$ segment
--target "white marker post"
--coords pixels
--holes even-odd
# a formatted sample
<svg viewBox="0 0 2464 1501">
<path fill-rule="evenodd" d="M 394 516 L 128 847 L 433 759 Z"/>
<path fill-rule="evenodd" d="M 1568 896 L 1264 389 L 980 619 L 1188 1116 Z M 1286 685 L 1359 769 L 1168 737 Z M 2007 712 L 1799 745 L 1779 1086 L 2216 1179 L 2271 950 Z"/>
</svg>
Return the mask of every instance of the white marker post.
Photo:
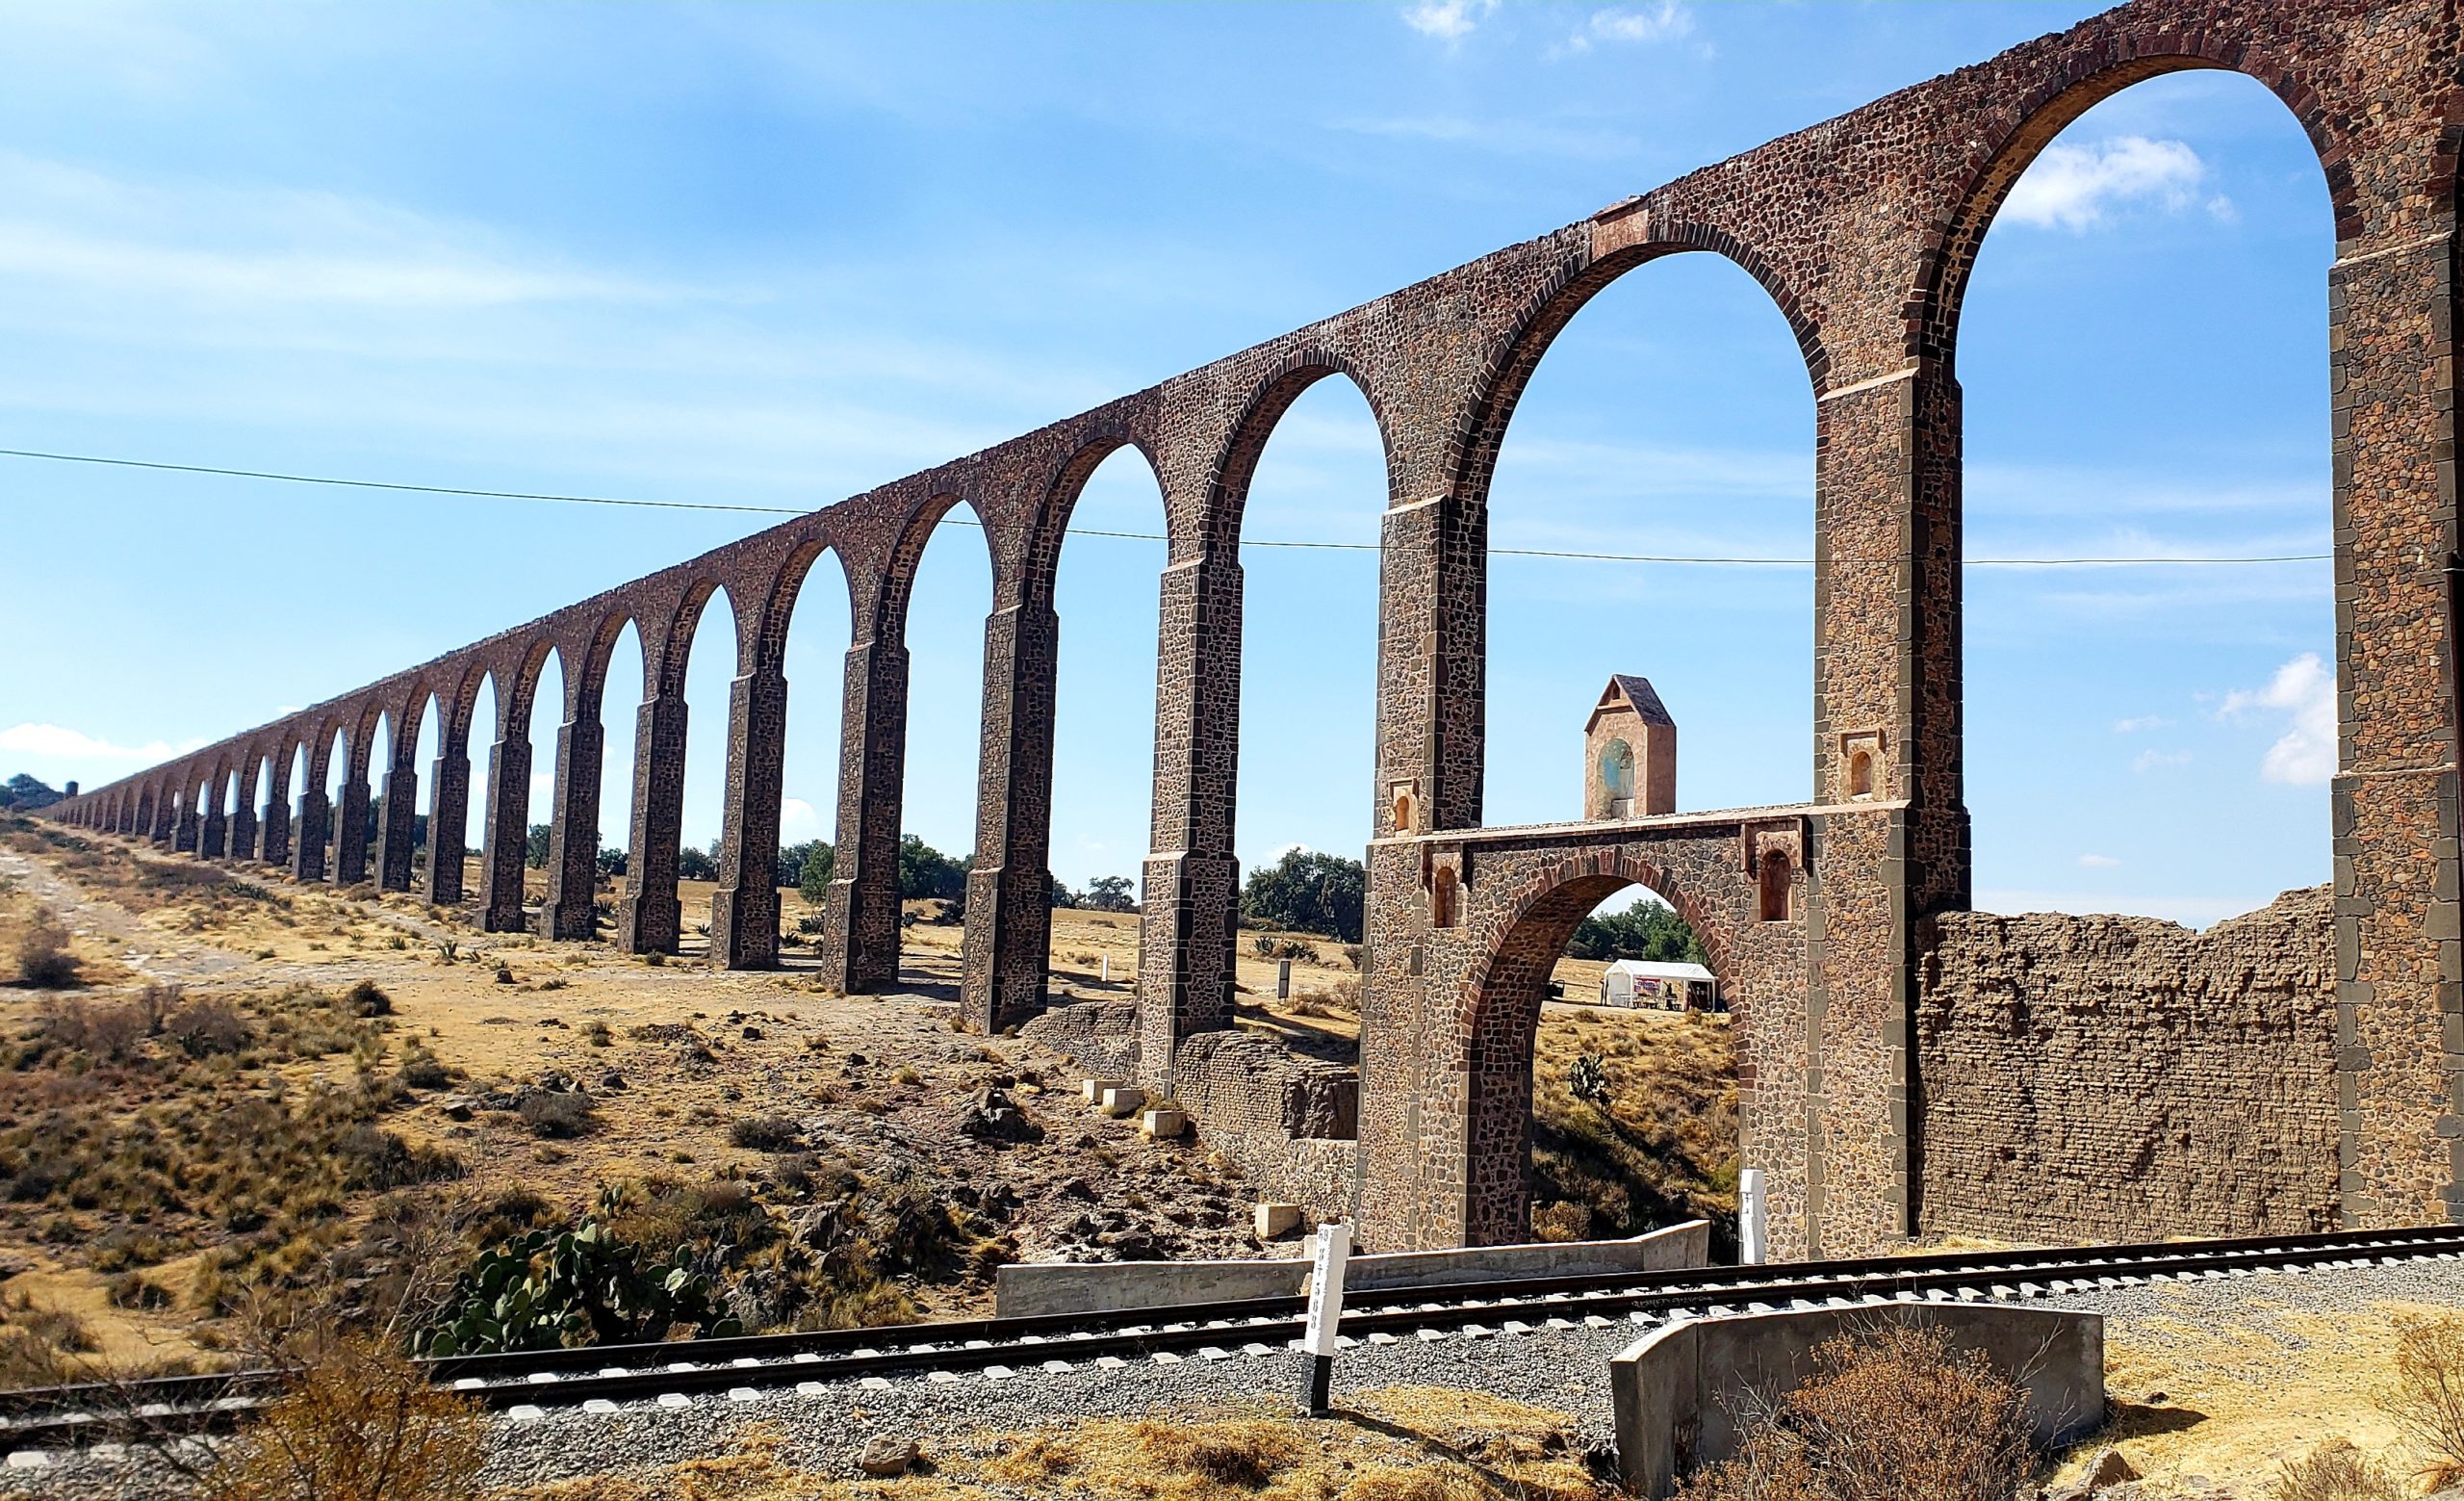
<svg viewBox="0 0 2464 1501">
<path fill-rule="evenodd" d="M 1330 1379 L 1343 1304 L 1345 1271 L 1348 1255 L 1350 1230 L 1347 1222 L 1322 1223 L 1319 1231 L 1303 1341 L 1308 1362 L 1303 1388 L 1303 1408 L 1308 1416 L 1322 1417 L 1330 1412 Z"/>
<path fill-rule="evenodd" d="M 1747 1168 L 1739 1174 L 1739 1261 L 1741 1265 L 1760 1265 L 1767 1259 L 1767 1205 L 1764 1169 Z"/>
<path fill-rule="evenodd" d="M 1289 1000 L 1291 993 L 1292 960 L 1288 958 L 1278 961 L 1276 995 L 1278 1000 Z"/>
</svg>

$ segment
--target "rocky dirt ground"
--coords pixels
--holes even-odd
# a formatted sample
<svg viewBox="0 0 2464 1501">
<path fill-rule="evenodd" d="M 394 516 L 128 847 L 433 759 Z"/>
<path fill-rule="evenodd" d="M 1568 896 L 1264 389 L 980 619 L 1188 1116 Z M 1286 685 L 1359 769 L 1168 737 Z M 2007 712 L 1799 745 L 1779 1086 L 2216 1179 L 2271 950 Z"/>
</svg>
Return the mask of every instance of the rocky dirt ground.
<svg viewBox="0 0 2464 1501">
<path fill-rule="evenodd" d="M 433 1059 L 431 1076 L 371 1118 L 413 1150 L 449 1153 L 461 1171 L 434 1190 L 485 1204 L 518 1195 L 580 1206 L 610 1181 L 740 1182 L 766 1198 L 796 1159 L 849 1162 L 874 1182 L 912 1183 L 957 1212 L 966 1264 L 899 1281 L 915 1313 L 989 1308 L 988 1266 L 999 1260 L 1273 1254 L 1250 1233 L 1249 1201 L 1237 1172 L 1193 1142 L 1157 1143 L 1084 1108 L 1065 1060 L 1016 1038 L 980 1039 L 953 1029 L 957 928 L 917 925 L 911 985 L 879 997 L 828 994 L 807 970 L 724 974 L 688 961 L 653 965 L 600 944 L 548 945 L 524 935 L 487 935 L 401 896 L 298 887 L 278 875 L 206 867 L 24 822 L 0 830 L 0 950 L 45 911 L 67 928 L 87 984 L 69 993 L 0 986 L 0 1037 L 41 1035 L 66 1007 L 102 1014 L 152 990 L 163 1007 L 230 996 L 246 1011 L 301 987 L 327 997 L 366 981 L 388 1001 L 372 1073 L 392 1078 L 411 1060 Z M 93 1250 L 138 1219 L 64 1185 L 42 1193 L 16 1182 L 0 1150 L 11 1201 L 0 1207 L 0 1304 L 30 1302 L 76 1315 L 92 1344 L 123 1363 L 189 1359 L 216 1311 L 192 1284 L 233 1228 L 174 1209 L 146 1218 L 170 1255 L 97 1257 Z M 140 1066 L 162 1047 L 141 1044 L 123 1060 L 49 1053 L 40 1067 L 0 1075 L 0 1129 L 35 1130 L 63 1112 L 116 1125 L 213 1081 Z M 367 1061 L 339 1051 L 243 1071 L 252 1094 L 340 1085 Z M 300 1254 L 330 1252 L 381 1208 L 377 1193 L 343 1192 Z M 544 1128 L 522 1110 L 548 1093 L 579 1097 L 588 1112 L 572 1129 Z M 1136 919 L 1089 915 L 1072 946 L 1133 945 Z M 133 1267 L 161 1291 L 161 1307 L 115 1307 L 112 1280 Z M 987 1105 L 1014 1107 L 1032 1143 L 988 1120 Z"/>
</svg>

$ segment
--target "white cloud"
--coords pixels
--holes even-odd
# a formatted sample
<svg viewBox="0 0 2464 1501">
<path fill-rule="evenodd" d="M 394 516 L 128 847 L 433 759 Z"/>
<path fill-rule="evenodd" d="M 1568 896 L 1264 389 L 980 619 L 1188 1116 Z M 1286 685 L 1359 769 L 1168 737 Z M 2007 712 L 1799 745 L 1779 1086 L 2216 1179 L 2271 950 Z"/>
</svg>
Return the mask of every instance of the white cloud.
<svg viewBox="0 0 2464 1501">
<path fill-rule="evenodd" d="M 782 803 L 781 828 L 783 839 L 795 835 L 802 835 L 807 838 L 817 837 L 820 826 L 820 820 L 814 806 L 804 799 L 784 796 Z"/>
<path fill-rule="evenodd" d="M 2083 867 L 2093 868 L 2118 868 L 2122 863 L 2119 859 L 2102 854 L 2084 853 L 2077 856 L 2077 864 Z"/>
<path fill-rule="evenodd" d="M 1565 48 L 1577 52 L 1587 50 L 1597 41 L 1615 43 L 1652 43 L 1682 37 L 1691 32 L 1693 21 L 1691 11 L 1678 0 L 1663 0 L 1657 5 L 1635 7 L 1609 7 L 1593 12 L 1584 25 L 1568 39 Z"/>
<path fill-rule="evenodd" d="M 2162 751 L 2152 749 L 2142 753 L 2131 762 L 2134 772 L 2143 774 L 2153 770 L 2177 768 L 2189 764 L 2193 760 L 2193 753 L 2187 750 Z"/>
<path fill-rule="evenodd" d="M 2261 774 L 2266 780 L 2285 785 L 2309 786 L 2326 783 L 2336 771 L 2338 724 L 2334 673 L 2316 653 L 2305 653 L 2281 666 L 2265 688 L 2228 692 L 2218 712 L 2221 717 L 2241 717 L 2259 711 L 2286 715 L 2288 728 L 2271 746 L 2261 761 Z"/>
<path fill-rule="evenodd" d="M 1401 12 L 1405 24 L 1422 35 L 1456 42 L 1476 28 L 1479 21 L 1495 10 L 1500 0 L 1420 0 Z"/>
<path fill-rule="evenodd" d="M 482 226 L 445 221 L 384 203 L 327 193 L 209 185 L 157 185 L 122 180 L 31 157 L 0 151 L 0 271 L 14 277 L 120 296 L 167 297 L 198 305 L 352 304 L 415 311 L 563 301 L 635 302 L 675 297 L 676 291 L 562 264 L 552 257 L 518 251 Z"/>
<path fill-rule="evenodd" d="M 68 728 L 46 723 L 21 723 L 0 731 L 0 751 L 41 757 L 132 763 L 141 765 L 167 759 L 181 749 L 160 739 L 139 746 L 121 746 Z M 192 749 L 201 740 L 185 747 Z"/>
<path fill-rule="evenodd" d="M 2083 231 L 2102 222 L 2109 208 L 2123 202 L 2150 201 L 2169 212 L 2179 212 L 2201 200 L 2194 191 L 2205 181 L 2209 168 L 2193 148 L 2181 141 L 2154 141 L 2139 136 L 2125 136 L 2087 145 L 2051 144 L 2030 165 L 2012 191 L 2002 210 L 2004 216 L 2031 225 Z M 2208 209 L 2221 220 L 2231 213 L 2231 204 L 2220 195 L 2208 196 Z"/>
<path fill-rule="evenodd" d="M 2172 718 L 2159 715 L 2145 715 L 2124 718 L 2114 722 L 2114 733 L 2126 735 L 2147 730 L 2170 728 L 2175 722 Z"/>
</svg>

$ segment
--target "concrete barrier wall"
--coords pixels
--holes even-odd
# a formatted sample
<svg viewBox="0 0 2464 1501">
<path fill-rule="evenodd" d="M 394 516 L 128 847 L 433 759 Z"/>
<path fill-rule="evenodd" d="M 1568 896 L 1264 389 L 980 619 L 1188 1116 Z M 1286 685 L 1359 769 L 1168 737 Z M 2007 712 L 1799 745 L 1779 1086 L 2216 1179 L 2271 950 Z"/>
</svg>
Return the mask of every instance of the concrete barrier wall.
<svg viewBox="0 0 2464 1501">
<path fill-rule="evenodd" d="M 1311 1268 L 1305 1254 L 1289 1258 L 1147 1262 L 1012 1264 L 996 1271 L 996 1309 L 1002 1318 L 1103 1311 L 1304 1294 Z M 1676 1269 L 1705 1265 L 1708 1248 L 1707 1222 L 1692 1221 L 1625 1240 L 1491 1247 L 1351 1257 L 1345 1278 L 1347 1289 L 1367 1291 L 1496 1280 Z"/>
<path fill-rule="evenodd" d="M 1796 1386 L 1812 1369 L 1812 1351 L 1833 1336 L 1889 1324 L 1947 1332 L 1952 1350 L 1980 1352 L 2001 1373 L 2024 1386 L 2032 1434 L 2040 1445 L 2052 1448 L 2102 1424 L 2105 1413 L 2101 1315 L 2000 1305 L 1890 1304 L 1673 1321 L 1611 1359 L 1611 1379 L 1621 1476 L 1633 1494 L 1651 1499 L 1671 1496 L 1681 1476 L 1735 1454 L 1740 1436 L 1739 1414 Z"/>
</svg>

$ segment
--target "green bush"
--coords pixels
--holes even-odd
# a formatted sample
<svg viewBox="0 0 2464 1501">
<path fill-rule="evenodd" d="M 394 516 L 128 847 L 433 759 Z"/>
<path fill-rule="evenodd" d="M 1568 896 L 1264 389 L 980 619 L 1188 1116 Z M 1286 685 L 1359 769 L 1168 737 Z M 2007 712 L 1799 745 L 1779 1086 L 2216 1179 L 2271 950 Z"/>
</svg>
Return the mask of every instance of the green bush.
<svg viewBox="0 0 2464 1501">
<path fill-rule="evenodd" d="M 1339 856 L 1295 848 L 1286 852 L 1275 866 L 1254 868 L 1242 889 L 1240 910 L 1244 921 L 1266 927 L 1321 934 L 1349 944 L 1362 940 L 1366 886 L 1365 866 Z"/>
<path fill-rule="evenodd" d="M 610 1223 L 624 1206 L 619 1194 L 603 1190 L 598 1212 L 571 1230 L 535 1230 L 484 1252 L 461 1277 L 444 1318 L 415 1340 L 420 1354 L 436 1357 L 659 1339 L 676 1327 L 688 1325 L 706 1337 L 741 1333 L 735 1320 L 719 1313 L 713 1282 L 694 1269 L 693 1253 L 680 1245 L 665 1261 L 646 1260 L 639 1247 L 619 1238 Z"/>
</svg>

